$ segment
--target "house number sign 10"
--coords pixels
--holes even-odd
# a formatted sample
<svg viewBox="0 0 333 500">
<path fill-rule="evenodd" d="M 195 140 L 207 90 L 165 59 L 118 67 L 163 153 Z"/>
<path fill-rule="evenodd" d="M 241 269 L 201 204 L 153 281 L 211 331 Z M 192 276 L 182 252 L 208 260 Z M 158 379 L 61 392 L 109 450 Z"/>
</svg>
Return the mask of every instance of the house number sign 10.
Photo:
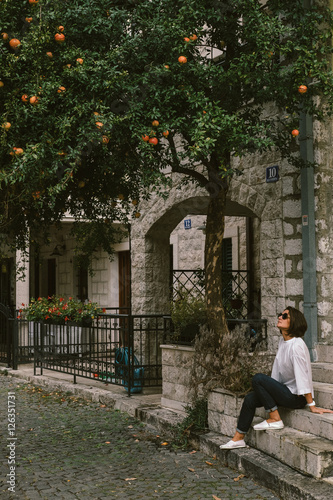
<svg viewBox="0 0 333 500">
<path fill-rule="evenodd" d="M 275 182 L 279 180 L 279 166 L 277 165 L 269 167 L 266 168 L 266 181 L 267 183 L 271 182 Z"/>
</svg>

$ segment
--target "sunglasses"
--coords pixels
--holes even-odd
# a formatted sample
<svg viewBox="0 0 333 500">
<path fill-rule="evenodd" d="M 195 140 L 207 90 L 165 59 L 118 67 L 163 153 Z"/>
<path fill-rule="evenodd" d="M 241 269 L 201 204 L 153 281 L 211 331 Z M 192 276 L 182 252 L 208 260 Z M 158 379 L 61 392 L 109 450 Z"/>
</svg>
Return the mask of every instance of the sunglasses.
<svg viewBox="0 0 333 500">
<path fill-rule="evenodd" d="M 289 317 L 288 313 L 280 313 L 276 316 L 279 317 L 277 318 L 282 317 L 283 320 L 285 320 L 289 318 Z"/>
</svg>

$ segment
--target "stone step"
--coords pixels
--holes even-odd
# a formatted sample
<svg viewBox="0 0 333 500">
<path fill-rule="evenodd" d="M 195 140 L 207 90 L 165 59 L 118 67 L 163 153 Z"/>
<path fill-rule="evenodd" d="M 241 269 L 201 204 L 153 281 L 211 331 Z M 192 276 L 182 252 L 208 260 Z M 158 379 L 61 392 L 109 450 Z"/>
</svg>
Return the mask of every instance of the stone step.
<svg viewBox="0 0 333 500">
<path fill-rule="evenodd" d="M 332 451 L 333 449 L 333 414 L 316 414 L 307 409 L 297 410 L 292 410 L 281 407 L 279 407 L 279 412 L 283 421 L 285 426 L 304 432 L 312 434 L 321 438 L 327 439 L 332 442 Z M 264 419 L 268 417 L 264 410 L 258 410 L 258 415 Z"/>
<path fill-rule="evenodd" d="M 317 362 L 313 363 L 312 364 L 312 375 L 313 381 L 331 384 L 333 384 L 333 363 Z"/>
<path fill-rule="evenodd" d="M 288 427 L 281 430 L 257 431 L 251 429 L 247 435 L 246 440 L 247 444 L 277 459 L 283 463 L 301 472 L 309 475 L 318 479 L 333 476 L 333 441 Z M 256 418 L 254 424 L 262 421 Z"/>
<path fill-rule="evenodd" d="M 314 389 L 314 393 L 316 404 L 317 406 L 333 410 L 333 384 L 318 382 L 314 382 L 313 385 Z"/>
<path fill-rule="evenodd" d="M 319 344 L 317 344 L 316 347 L 317 358 L 318 362 L 322 362 L 331 363 L 333 359 L 333 345 Z"/>
<path fill-rule="evenodd" d="M 245 439 L 249 445 L 273 457 L 292 468 L 316 478 L 328 478 L 333 476 L 333 414 L 314 414 L 309 409 L 291 410 L 279 407 L 279 410 L 285 426 L 283 430 L 255 431 L 251 428 Z M 235 431 L 242 400 L 220 390 L 216 390 L 209 396 L 209 428 L 214 432 L 218 432 L 227 436 L 233 436 Z M 253 425 L 268 417 L 262 408 L 257 410 L 256 416 L 252 424 Z M 320 399 L 319 392 L 315 392 L 316 398 Z M 317 383 L 321 386 L 326 385 Z"/>
</svg>

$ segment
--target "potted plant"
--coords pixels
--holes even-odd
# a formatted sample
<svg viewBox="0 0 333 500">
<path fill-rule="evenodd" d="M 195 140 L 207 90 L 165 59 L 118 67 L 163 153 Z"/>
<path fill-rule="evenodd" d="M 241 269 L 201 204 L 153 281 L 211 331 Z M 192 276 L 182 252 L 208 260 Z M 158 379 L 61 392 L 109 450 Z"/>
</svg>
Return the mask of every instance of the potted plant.
<svg viewBox="0 0 333 500">
<path fill-rule="evenodd" d="M 201 326 L 207 324 L 207 312 L 205 298 L 197 295 L 193 295 L 187 290 L 178 292 L 178 297 L 171 305 L 171 318 L 174 329 L 174 337 L 176 341 L 191 343 L 199 333 Z"/>
<path fill-rule="evenodd" d="M 92 323 L 93 319 L 97 318 L 101 314 L 105 312 L 105 309 L 100 308 L 96 303 L 90 301 L 86 303 L 84 303 L 71 297 L 67 298 L 60 296 L 53 296 L 51 297 L 44 297 L 32 298 L 29 305 L 20 310 L 19 316 L 30 321 L 41 322 L 53 324 L 65 324 L 74 323 L 78 325 L 85 326 Z"/>
</svg>

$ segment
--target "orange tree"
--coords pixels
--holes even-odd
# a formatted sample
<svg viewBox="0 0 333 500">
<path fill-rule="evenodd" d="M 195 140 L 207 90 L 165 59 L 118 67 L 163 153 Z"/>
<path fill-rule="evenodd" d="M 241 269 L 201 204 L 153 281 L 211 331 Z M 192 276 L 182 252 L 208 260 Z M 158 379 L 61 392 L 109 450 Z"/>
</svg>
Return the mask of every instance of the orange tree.
<svg viewBox="0 0 333 500">
<path fill-rule="evenodd" d="M 331 106 L 332 78 L 330 67 L 331 41 L 331 14 L 324 1 L 288 0 L 62 0 L 55 2 L 44 0 L 8 0 L 0 2 L 0 104 L 1 108 L 0 171 L 0 228 L 6 242 L 12 241 L 15 247 L 25 248 L 31 239 L 37 241 L 68 212 L 74 217 L 79 251 L 88 258 L 98 244 L 110 253 L 116 237 L 112 223 L 116 221 L 125 222 L 136 213 L 136 203 L 154 190 L 166 196 L 171 182 L 170 169 L 182 176 L 185 182 L 195 182 L 206 189 L 209 196 L 206 236 L 206 290 L 211 328 L 220 333 L 226 327 L 221 300 L 221 253 L 224 224 L 225 200 L 231 176 L 242 174 L 233 168 L 233 157 L 276 149 L 285 157 L 298 162 L 292 130 L 297 130 L 300 108 L 320 120 Z M 262 112 L 268 107 L 275 110 L 271 114 Z"/>
</svg>

